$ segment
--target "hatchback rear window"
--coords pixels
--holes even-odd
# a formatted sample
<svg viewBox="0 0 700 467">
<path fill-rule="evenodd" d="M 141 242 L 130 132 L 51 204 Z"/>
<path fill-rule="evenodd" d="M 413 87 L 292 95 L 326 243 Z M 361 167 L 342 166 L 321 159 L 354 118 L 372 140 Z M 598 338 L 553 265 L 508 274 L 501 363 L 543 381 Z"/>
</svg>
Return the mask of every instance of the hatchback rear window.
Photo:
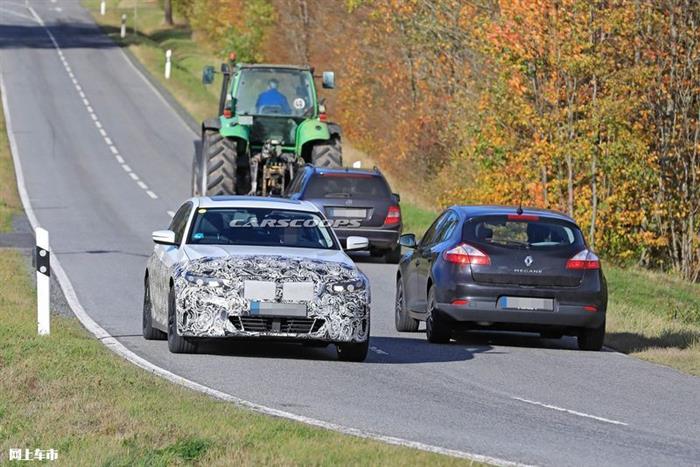
<svg viewBox="0 0 700 467">
<path fill-rule="evenodd" d="M 574 225 L 568 222 L 535 216 L 490 216 L 472 219 L 464 225 L 463 241 L 488 244 L 517 249 L 546 249 L 576 246 L 583 246 L 583 238 L 579 229 Z"/>
<path fill-rule="evenodd" d="M 309 183 L 304 195 L 305 198 L 385 198 L 390 196 L 389 188 L 383 178 L 375 175 L 331 173 L 315 175 Z"/>
</svg>

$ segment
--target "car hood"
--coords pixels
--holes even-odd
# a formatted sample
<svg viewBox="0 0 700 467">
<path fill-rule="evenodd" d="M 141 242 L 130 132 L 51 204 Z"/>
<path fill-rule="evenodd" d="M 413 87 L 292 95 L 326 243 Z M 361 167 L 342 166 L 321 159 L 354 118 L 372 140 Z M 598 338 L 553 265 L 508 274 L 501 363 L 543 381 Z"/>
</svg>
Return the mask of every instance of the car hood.
<svg viewBox="0 0 700 467">
<path fill-rule="evenodd" d="M 325 262 L 340 263 L 346 266 L 354 269 L 355 266 L 351 259 L 341 250 L 331 250 L 302 248 L 247 246 L 233 245 L 186 245 L 184 251 L 189 260 L 194 261 L 206 259 L 210 260 L 231 258 L 232 259 L 247 257 L 268 257 L 285 258 L 301 260 L 305 259 Z"/>
</svg>

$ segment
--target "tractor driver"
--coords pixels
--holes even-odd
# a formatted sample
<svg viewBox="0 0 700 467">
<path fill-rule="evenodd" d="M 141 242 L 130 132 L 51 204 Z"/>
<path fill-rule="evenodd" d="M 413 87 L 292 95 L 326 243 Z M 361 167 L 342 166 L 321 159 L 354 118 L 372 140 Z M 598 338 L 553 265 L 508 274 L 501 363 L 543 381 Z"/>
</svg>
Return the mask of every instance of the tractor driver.
<svg viewBox="0 0 700 467">
<path fill-rule="evenodd" d="M 268 81 L 268 89 L 260 94 L 256 102 L 256 106 L 258 113 L 278 113 L 288 115 L 291 113 L 291 108 L 285 95 L 278 90 L 279 82 L 277 79 L 273 78 Z"/>
</svg>

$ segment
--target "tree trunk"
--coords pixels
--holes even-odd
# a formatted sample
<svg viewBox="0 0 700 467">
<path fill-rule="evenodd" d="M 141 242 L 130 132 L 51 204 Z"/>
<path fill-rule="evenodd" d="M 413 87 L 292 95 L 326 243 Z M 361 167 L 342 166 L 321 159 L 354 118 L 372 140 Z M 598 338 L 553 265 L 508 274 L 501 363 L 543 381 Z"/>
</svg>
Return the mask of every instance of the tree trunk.
<svg viewBox="0 0 700 467">
<path fill-rule="evenodd" d="M 167 25 L 172 26 L 174 25 L 173 17 L 172 0 L 164 0 L 164 21 Z"/>
</svg>

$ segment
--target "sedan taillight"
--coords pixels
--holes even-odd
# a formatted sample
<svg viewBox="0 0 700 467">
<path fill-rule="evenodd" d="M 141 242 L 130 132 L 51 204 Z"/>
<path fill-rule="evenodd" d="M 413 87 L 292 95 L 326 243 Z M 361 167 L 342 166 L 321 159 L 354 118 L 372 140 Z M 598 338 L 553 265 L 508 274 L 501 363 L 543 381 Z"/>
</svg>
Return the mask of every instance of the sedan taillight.
<svg viewBox="0 0 700 467">
<path fill-rule="evenodd" d="M 600 261 L 598 257 L 592 252 L 586 249 L 578 253 L 573 257 L 567 261 L 566 268 L 570 270 L 596 270 L 600 269 Z"/>
<path fill-rule="evenodd" d="M 389 225 L 398 224 L 401 220 L 401 215 L 399 206 L 390 206 L 388 209 L 387 215 L 384 222 L 385 225 Z"/>
<path fill-rule="evenodd" d="M 462 243 L 448 250 L 443 253 L 443 259 L 448 262 L 456 264 L 487 265 L 491 264 L 489 256 L 469 244 Z"/>
</svg>

